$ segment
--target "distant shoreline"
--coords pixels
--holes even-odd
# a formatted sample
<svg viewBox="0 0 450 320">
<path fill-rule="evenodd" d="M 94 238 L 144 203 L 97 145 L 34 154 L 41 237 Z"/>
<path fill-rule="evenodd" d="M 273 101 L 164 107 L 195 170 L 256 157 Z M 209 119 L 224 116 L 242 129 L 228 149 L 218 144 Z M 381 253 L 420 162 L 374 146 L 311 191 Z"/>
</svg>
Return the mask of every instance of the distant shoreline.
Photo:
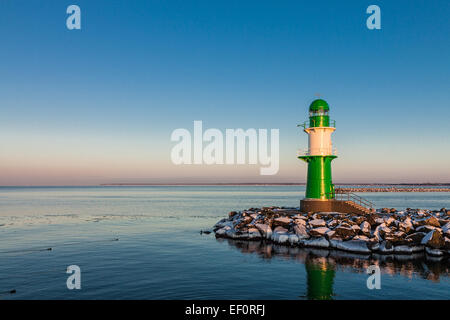
<svg viewBox="0 0 450 320">
<path fill-rule="evenodd" d="M 100 186 L 305 186 L 307 183 L 109 183 L 107 184 L 100 184 Z M 406 187 L 428 187 L 432 186 L 437 187 L 450 187 L 450 183 L 335 183 L 336 187 L 341 186 L 355 186 L 362 187 L 366 186 L 371 187 L 379 187 L 383 186 L 392 188 L 397 186 Z"/>
</svg>

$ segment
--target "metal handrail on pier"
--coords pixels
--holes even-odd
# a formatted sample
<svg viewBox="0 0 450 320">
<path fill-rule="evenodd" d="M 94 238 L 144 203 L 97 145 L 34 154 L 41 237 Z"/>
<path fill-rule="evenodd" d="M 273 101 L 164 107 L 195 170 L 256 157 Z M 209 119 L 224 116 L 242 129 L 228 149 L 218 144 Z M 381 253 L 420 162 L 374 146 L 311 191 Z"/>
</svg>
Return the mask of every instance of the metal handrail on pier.
<svg viewBox="0 0 450 320">
<path fill-rule="evenodd" d="M 337 188 L 334 193 L 335 197 L 336 200 L 345 201 L 352 201 L 359 205 L 370 209 L 373 210 L 375 205 L 370 201 L 362 197 L 350 192 L 344 191 L 338 188 Z"/>
</svg>

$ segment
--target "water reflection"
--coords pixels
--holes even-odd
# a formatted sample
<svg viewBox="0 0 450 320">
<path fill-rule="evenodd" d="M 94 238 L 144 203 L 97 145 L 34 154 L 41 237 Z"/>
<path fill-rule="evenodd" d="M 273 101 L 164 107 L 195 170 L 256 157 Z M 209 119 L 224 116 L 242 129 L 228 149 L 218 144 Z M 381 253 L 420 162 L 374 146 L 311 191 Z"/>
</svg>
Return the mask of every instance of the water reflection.
<svg viewBox="0 0 450 320">
<path fill-rule="evenodd" d="M 417 277 L 439 283 L 442 277 L 448 277 L 450 274 L 450 259 L 447 257 L 432 257 L 428 256 L 424 253 L 420 253 L 412 255 L 390 255 L 368 254 L 355 254 L 337 250 L 317 249 L 293 247 L 285 246 L 257 241 L 233 240 L 234 239 L 217 238 L 217 241 L 224 242 L 233 247 L 246 254 L 256 254 L 263 259 L 281 258 L 282 259 L 295 260 L 299 263 L 304 264 L 307 275 L 307 298 L 313 300 L 328 300 L 333 299 L 333 286 L 335 274 L 337 270 L 348 271 L 356 273 L 366 273 L 367 268 L 371 265 L 375 265 L 379 266 L 382 274 L 399 275 L 412 279 Z"/>
<path fill-rule="evenodd" d="M 311 300 L 328 300 L 332 299 L 333 293 L 333 285 L 335 273 L 336 265 L 334 260 L 323 257 L 318 257 L 313 254 L 307 254 L 305 262 L 305 267 L 307 274 L 307 298 Z"/>
</svg>

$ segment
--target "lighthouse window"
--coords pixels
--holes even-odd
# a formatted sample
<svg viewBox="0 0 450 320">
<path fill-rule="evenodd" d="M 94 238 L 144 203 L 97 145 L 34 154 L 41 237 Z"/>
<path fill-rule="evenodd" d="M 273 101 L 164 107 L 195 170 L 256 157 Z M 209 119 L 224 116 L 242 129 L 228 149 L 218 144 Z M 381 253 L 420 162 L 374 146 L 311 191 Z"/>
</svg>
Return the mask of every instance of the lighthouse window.
<svg viewBox="0 0 450 320">
<path fill-rule="evenodd" d="M 328 111 L 319 111 L 315 112 L 310 112 L 310 116 L 321 116 L 325 115 L 326 116 L 328 115 Z"/>
</svg>

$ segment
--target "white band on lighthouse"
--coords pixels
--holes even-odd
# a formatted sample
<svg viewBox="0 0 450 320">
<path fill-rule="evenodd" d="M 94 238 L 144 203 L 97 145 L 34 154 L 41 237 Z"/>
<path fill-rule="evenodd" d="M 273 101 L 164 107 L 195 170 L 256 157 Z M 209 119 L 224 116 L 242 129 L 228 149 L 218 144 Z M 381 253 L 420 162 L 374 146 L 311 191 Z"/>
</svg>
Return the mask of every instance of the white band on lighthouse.
<svg viewBox="0 0 450 320">
<path fill-rule="evenodd" d="M 333 153 L 332 147 L 331 134 L 335 131 L 335 127 L 311 127 L 304 130 L 308 135 L 309 139 L 308 138 L 309 148 L 309 155 L 332 155 Z"/>
</svg>

